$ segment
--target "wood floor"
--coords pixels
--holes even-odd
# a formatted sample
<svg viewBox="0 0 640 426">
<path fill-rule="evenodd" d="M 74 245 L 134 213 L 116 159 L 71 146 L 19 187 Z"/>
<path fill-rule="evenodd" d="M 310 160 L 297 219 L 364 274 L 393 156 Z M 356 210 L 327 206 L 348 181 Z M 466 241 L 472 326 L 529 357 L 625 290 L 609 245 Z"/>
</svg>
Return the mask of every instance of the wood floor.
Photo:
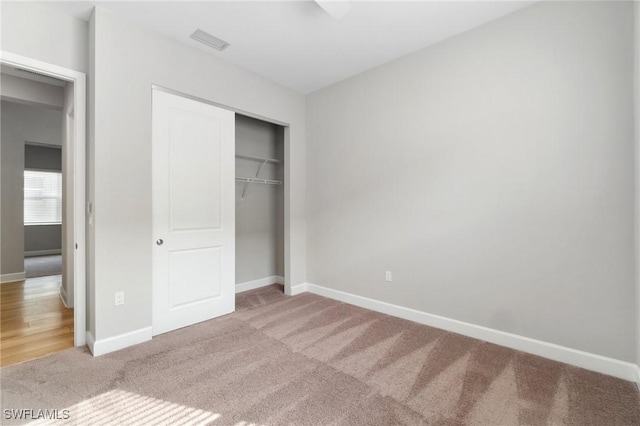
<svg viewBox="0 0 640 426">
<path fill-rule="evenodd" d="M 0 285 L 0 366 L 3 367 L 34 359 L 73 347 L 73 310 L 65 307 L 59 296 L 60 276 L 53 277 L 42 277 Z"/>
</svg>

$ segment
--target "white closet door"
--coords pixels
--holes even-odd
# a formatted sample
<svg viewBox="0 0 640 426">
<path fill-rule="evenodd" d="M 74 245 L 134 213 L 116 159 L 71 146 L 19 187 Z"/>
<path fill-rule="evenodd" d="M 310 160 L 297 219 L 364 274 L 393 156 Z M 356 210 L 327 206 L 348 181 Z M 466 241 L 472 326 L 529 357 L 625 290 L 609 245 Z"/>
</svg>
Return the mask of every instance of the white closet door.
<svg viewBox="0 0 640 426">
<path fill-rule="evenodd" d="M 233 312 L 235 308 L 235 195 L 234 171 L 235 117 L 233 112 L 207 104 L 153 89 L 152 179 L 153 203 L 153 259 L 153 335 L 159 334 Z"/>
</svg>

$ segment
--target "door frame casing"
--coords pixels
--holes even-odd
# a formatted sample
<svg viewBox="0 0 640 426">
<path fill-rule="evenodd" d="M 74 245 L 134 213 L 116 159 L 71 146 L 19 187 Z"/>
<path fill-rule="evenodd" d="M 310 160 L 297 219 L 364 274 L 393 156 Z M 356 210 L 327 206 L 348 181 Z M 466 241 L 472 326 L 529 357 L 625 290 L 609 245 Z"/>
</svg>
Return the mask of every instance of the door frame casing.
<svg viewBox="0 0 640 426">
<path fill-rule="evenodd" d="M 67 209 L 64 220 L 68 224 L 72 224 L 72 241 L 67 241 L 67 245 L 78 245 L 71 260 L 68 256 L 65 260 L 67 265 L 74 265 L 66 271 L 73 271 L 74 305 L 74 346 L 84 346 L 86 342 L 86 231 L 85 207 L 86 199 L 86 74 L 78 71 L 52 64 L 9 52 L 0 50 L 0 64 L 16 67 L 56 78 L 73 84 L 74 119 L 73 146 L 66 149 L 67 178 L 73 181 L 73 193 L 66 195 L 72 197 L 72 210 Z"/>
</svg>

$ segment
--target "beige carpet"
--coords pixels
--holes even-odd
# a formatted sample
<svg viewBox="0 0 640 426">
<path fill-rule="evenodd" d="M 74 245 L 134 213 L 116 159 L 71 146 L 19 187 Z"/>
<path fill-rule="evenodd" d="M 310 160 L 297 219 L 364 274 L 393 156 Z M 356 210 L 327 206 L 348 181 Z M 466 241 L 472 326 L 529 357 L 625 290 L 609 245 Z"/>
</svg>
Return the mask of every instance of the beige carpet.
<svg viewBox="0 0 640 426">
<path fill-rule="evenodd" d="M 8 423 L 6 409 L 68 409 L 55 413 L 73 424 L 108 425 L 167 424 L 264 425 L 464 425 L 533 425 L 537 424 L 614 425 L 640 424 L 640 402 L 635 384 L 348 305 L 311 294 L 285 297 L 279 287 L 273 286 L 237 295 L 237 313 L 156 337 L 150 342 L 94 359 L 83 349 L 73 349 L 42 359 L 0 370 L 2 382 L 2 424 Z"/>
</svg>

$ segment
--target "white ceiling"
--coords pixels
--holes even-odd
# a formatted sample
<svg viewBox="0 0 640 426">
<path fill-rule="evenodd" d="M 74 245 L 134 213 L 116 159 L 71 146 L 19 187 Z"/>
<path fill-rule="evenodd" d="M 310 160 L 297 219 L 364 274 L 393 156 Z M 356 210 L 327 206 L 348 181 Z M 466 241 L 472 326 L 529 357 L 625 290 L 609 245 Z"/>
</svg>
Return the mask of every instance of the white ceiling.
<svg viewBox="0 0 640 426">
<path fill-rule="evenodd" d="M 47 5 L 85 20 L 89 18 L 93 5 L 99 5 L 130 21 L 153 30 L 227 61 L 243 67 L 303 94 L 309 93 L 362 72 L 530 5 L 535 1 L 353 1 L 350 12 L 341 20 L 336 20 L 323 11 L 313 0 L 294 1 L 203 1 L 195 2 L 173 1 L 120 1 L 46 2 Z M 188 38 L 196 28 L 200 28 L 230 43 L 229 47 L 221 53 Z"/>
</svg>

